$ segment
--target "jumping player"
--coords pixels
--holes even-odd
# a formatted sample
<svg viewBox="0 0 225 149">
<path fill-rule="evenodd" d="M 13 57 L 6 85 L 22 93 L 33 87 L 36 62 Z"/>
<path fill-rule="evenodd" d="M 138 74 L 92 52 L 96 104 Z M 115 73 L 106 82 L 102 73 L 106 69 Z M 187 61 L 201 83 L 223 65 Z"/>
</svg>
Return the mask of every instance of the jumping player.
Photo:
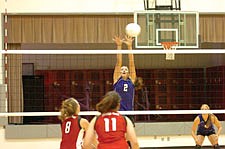
<svg viewBox="0 0 225 149">
<path fill-rule="evenodd" d="M 118 110 L 120 106 L 120 101 L 121 99 L 118 93 L 114 91 L 111 91 L 107 93 L 106 94 L 102 100 L 96 105 L 96 109 L 102 114 L 94 117 L 91 121 L 88 129 L 85 136 L 84 143 L 84 149 L 88 149 L 92 147 L 92 139 L 93 141 L 96 136 L 98 136 L 98 141 L 99 143 L 97 147 L 99 149 L 127 149 L 129 148 L 126 140 L 130 140 L 130 142 L 132 149 L 139 149 L 139 145 L 137 139 L 133 125 L 130 119 L 129 118 L 118 113 Z"/>
<path fill-rule="evenodd" d="M 136 79 L 136 73 L 133 54 L 129 54 L 128 57 L 129 64 L 129 68 L 126 66 L 122 66 L 122 54 L 117 54 L 117 60 L 114 71 L 113 80 L 114 84 L 113 86 L 115 91 L 121 96 L 120 111 L 128 111 L 133 110 L 134 98 L 135 88 L 134 83 Z M 128 49 L 128 50 L 132 50 L 132 46 L 133 38 L 128 36 L 125 36 L 125 39 L 121 39 L 119 36 L 115 36 L 113 39 L 117 46 L 117 50 L 121 50 L 122 48 L 122 44 L 124 43 L 127 45 Z"/>
<path fill-rule="evenodd" d="M 80 111 L 80 106 L 78 102 L 73 98 L 69 98 L 65 100 L 64 100 L 61 105 L 61 111 L 60 109 L 61 116 L 60 114 L 59 118 L 62 122 L 61 127 L 62 137 L 60 147 L 60 149 L 82 149 L 83 138 L 84 136 L 84 131 L 86 131 L 88 127 L 89 123 L 86 119 L 80 117 L 78 114 Z"/>
<path fill-rule="evenodd" d="M 214 148 L 215 149 L 220 149 L 219 145 L 218 144 L 218 138 L 222 129 L 220 122 L 216 116 L 212 114 L 199 114 L 194 120 L 194 122 L 192 128 L 192 136 L 194 139 L 196 143 L 196 149 L 200 149 L 203 143 L 205 136 L 207 136 L 210 142 Z M 203 104 L 201 107 L 201 110 L 210 110 L 210 108 L 207 104 Z M 217 128 L 217 134 L 214 127 L 214 126 L 214 124 Z M 197 135 L 196 132 L 196 128 L 197 130 Z"/>
</svg>

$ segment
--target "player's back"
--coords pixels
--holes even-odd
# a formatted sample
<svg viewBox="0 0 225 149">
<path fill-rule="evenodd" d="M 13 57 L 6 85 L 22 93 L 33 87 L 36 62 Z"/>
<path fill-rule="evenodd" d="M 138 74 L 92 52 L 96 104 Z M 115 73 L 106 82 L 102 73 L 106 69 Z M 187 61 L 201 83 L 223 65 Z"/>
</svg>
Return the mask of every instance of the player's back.
<svg viewBox="0 0 225 149">
<path fill-rule="evenodd" d="M 81 130 L 79 123 L 80 118 L 77 116 L 75 116 L 64 120 L 62 123 L 61 128 L 62 136 L 62 140 L 60 145 L 60 149 L 77 149 L 80 147 L 75 147 L 78 145 L 82 143 L 83 142 L 77 142 L 82 140 L 78 139 L 79 138 L 83 138 L 83 134 L 81 132 L 80 134 Z"/>
<path fill-rule="evenodd" d="M 98 145 L 98 149 L 121 149 L 126 149 L 129 147 L 125 138 L 126 128 L 126 121 L 125 117 L 116 112 L 111 112 L 100 115 L 97 119 L 95 125 L 95 129 L 97 133 L 98 137 L 99 144 Z"/>
</svg>

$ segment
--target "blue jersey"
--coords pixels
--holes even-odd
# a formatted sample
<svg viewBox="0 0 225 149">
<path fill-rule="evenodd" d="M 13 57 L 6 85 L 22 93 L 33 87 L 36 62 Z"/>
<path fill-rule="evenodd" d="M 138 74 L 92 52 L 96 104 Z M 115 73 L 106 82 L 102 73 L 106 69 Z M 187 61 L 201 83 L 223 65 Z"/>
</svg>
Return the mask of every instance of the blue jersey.
<svg viewBox="0 0 225 149">
<path fill-rule="evenodd" d="M 118 81 L 113 85 L 115 91 L 119 94 L 121 98 L 120 107 L 120 111 L 126 111 L 133 110 L 134 94 L 135 88 L 133 83 L 129 77 L 127 80 L 123 80 L 123 79 L 121 76 Z"/>
<path fill-rule="evenodd" d="M 213 125 L 212 122 L 208 128 L 206 126 L 205 127 L 206 123 L 203 118 L 202 115 L 198 115 L 199 119 L 200 119 L 200 123 L 199 123 L 197 131 L 197 135 L 210 136 L 208 135 L 215 134 L 215 130 Z"/>
</svg>

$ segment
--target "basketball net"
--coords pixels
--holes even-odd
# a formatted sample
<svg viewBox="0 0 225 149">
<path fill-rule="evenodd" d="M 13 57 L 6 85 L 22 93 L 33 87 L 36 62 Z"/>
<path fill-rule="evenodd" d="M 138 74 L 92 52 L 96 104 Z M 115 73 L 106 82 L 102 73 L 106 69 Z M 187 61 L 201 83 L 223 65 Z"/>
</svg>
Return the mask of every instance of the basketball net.
<svg viewBox="0 0 225 149">
<path fill-rule="evenodd" d="M 166 50 L 176 50 L 176 45 L 178 45 L 178 42 L 163 42 L 161 43 L 165 51 Z M 166 52 L 166 60 L 175 60 L 175 53 L 171 52 L 167 51 L 169 52 Z"/>
</svg>

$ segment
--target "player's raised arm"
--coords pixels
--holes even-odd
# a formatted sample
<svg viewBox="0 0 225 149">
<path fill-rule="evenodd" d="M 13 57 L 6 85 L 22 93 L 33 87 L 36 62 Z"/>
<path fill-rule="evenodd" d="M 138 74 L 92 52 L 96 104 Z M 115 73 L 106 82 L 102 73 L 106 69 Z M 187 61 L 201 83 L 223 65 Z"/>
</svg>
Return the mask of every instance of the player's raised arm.
<svg viewBox="0 0 225 149">
<path fill-rule="evenodd" d="M 118 78 L 119 80 L 120 74 L 120 70 L 122 66 L 122 54 L 117 54 L 117 59 L 116 64 L 114 69 L 113 80 L 114 83 L 117 82 Z M 116 44 L 117 46 L 117 50 L 121 50 L 122 49 L 122 45 L 123 41 L 121 38 L 122 37 L 116 36 L 114 36 L 113 40 Z"/>
<path fill-rule="evenodd" d="M 134 55 L 132 54 L 128 54 L 129 66 L 130 73 L 130 77 L 133 83 L 135 82 L 136 78 L 136 72 L 134 60 Z M 124 42 L 127 46 L 128 50 L 132 50 L 132 44 L 134 39 L 133 38 L 129 36 L 125 36 L 125 38 Z"/>
</svg>

